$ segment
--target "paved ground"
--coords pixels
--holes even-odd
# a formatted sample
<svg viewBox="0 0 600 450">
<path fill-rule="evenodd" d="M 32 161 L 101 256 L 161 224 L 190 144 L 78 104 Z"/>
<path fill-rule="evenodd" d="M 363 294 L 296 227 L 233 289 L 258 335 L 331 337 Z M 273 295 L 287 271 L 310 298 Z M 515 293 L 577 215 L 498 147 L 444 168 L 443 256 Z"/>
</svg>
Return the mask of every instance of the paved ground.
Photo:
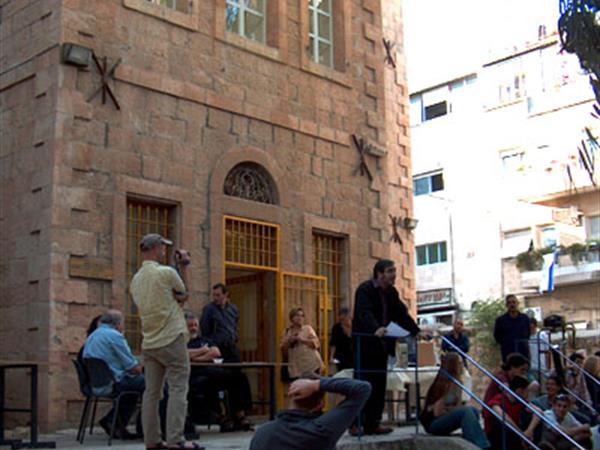
<svg viewBox="0 0 600 450">
<path fill-rule="evenodd" d="M 210 450 L 215 449 L 248 449 L 253 433 L 249 432 L 223 433 L 219 433 L 218 427 L 212 427 L 210 431 L 205 427 L 199 428 L 200 438 L 198 442 Z M 40 436 L 41 441 L 54 440 L 57 444 L 57 448 L 64 449 L 75 449 L 82 448 L 94 450 L 108 450 L 106 435 L 100 430 L 94 430 L 94 435 L 87 434 L 83 445 L 80 445 L 76 440 L 77 430 L 71 429 L 58 432 L 56 434 Z M 382 441 L 392 441 L 411 434 L 415 433 L 415 426 L 409 427 L 397 427 L 392 434 L 382 437 L 362 437 L 360 442 L 371 443 Z M 144 448 L 142 441 L 126 441 L 114 440 L 111 450 L 135 450 Z M 340 444 L 359 443 L 358 439 L 347 434 L 342 437 Z"/>
</svg>

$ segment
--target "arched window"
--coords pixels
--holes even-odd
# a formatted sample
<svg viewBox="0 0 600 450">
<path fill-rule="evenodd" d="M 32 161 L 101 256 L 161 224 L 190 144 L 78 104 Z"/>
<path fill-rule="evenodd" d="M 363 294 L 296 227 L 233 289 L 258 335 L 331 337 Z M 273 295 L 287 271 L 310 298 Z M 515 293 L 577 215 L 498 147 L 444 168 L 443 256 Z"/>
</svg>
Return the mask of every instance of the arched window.
<svg viewBox="0 0 600 450">
<path fill-rule="evenodd" d="M 224 184 L 224 194 L 258 202 L 270 204 L 277 204 L 278 202 L 276 186 L 271 176 L 261 165 L 251 162 L 243 162 L 231 169 L 226 178 Z"/>
</svg>

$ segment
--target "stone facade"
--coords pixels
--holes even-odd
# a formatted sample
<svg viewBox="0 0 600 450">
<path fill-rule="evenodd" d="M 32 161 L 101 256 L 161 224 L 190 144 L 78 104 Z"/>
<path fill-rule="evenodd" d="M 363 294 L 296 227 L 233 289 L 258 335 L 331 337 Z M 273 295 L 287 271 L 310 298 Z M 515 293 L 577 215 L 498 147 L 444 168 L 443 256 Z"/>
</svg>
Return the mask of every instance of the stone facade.
<svg viewBox="0 0 600 450">
<path fill-rule="evenodd" d="M 211 284 L 224 278 L 221 225 L 225 214 L 275 223 L 281 226 L 281 267 L 291 271 L 312 273 L 311 234 L 315 228 L 342 235 L 348 243 L 346 297 L 351 299 L 354 287 L 368 275 L 376 258 L 393 257 L 399 266 L 398 285 L 402 296 L 414 311 L 413 236 L 401 229 L 402 247 L 391 241 L 390 216 L 412 216 L 412 192 L 400 2 L 388 0 L 334 0 L 335 56 L 334 69 L 312 63 L 306 49 L 308 41 L 308 0 L 279 1 L 268 7 L 267 45 L 258 44 L 224 30 L 224 0 L 191 0 L 188 12 L 174 11 L 146 0 L 43 0 L 3 0 L 0 5 L 1 18 L 0 91 L 2 129 L 1 164 L 1 252 L 0 351 L 5 358 L 41 361 L 41 421 L 45 429 L 56 429 L 79 420 L 81 401 L 71 360 L 82 344 L 90 318 L 109 307 L 124 308 L 126 300 L 127 199 L 138 198 L 174 205 L 177 243 L 193 251 L 191 309 L 198 310 L 206 302 Z M 259 164 L 271 175 L 279 193 L 278 204 L 269 205 L 223 195 L 223 181 L 236 164 L 247 161 Z M 110 72 L 106 80 L 120 108 L 107 94 L 90 98 L 103 81 L 94 62 L 83 70 L 60 61 L 64 42 L 89 47 Z M 359 154 L 351 140 L 353 133 L 386 153 L 382 156 L 365 155 L 373 180 L 359 174 Z M 394 43 L 395 68 L 384 62 L 383 37 Z M 77 258 L 88 264 L 88 275 L 73 271 Z"/>
</svg>

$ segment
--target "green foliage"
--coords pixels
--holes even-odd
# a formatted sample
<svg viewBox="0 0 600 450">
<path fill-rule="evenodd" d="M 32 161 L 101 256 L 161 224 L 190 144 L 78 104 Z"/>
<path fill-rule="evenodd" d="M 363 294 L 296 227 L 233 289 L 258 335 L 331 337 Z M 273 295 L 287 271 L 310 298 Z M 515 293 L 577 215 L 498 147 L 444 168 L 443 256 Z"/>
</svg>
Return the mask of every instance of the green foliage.
<svg viewBox="0 0 600 450">
<path fill-rule="evenodd" d="M 521 253 L 516 256 L 516 266 L 520 272 L 531 271 L 538 271 L 542 269 L 543 265 L 543 255 L 554 252 L 557 249 L 554 247 L 544 247 L 546 248 L 530 250 Z M 568 246 L 558 246 L 559 254 L 568 254 L 573 265 L 577 266 L 584 260 L 589 252 L 596 251 L 600 248 L 600 242 L 597 240 L 589 240 L 584 243 L 574 243 Z"/>
<path fill-rule="evenodd" d="M 526 251 L 521 253 L 516 256 L 516 265 L 519 271 L 523 272 L 528 271 L 538 271 L 542 269 L 543 265 L 543 255 L 546 254 L 551 253 L 556 249 L 553 247 L 545 247 L 541 249 L 535 249 Z"/>
<path fill-rule="evenodd" d="M 581 243 L 575 243 L 571 245 L 566 249 L 570 257 L 572 263 L 577 267 L 583 259 L 588 250 L 588 245 Z"/>
<path fill-rule="evenodd" d="M 469 325 L 474 330 L 475 334 L 473 341 L 474 345 L 474 349 L 477 354 L 476 359 L 485 367 L 489 369 L 498 366 L 500 359 L 500 352 L 499 347 L 493 336 L 493 331 L 496 318 L 505 312 L 505 303 L 503 299 L 487 299 L 489 300 L 475 302 L 472 309 L 470 318 Z"/>
</svg>

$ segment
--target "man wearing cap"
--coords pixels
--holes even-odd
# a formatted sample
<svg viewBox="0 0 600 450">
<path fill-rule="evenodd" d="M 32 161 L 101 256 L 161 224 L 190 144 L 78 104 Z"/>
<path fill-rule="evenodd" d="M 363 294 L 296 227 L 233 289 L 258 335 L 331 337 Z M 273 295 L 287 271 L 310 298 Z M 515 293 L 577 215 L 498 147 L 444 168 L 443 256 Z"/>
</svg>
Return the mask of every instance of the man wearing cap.
<svg viewBox="0 0 600 450">
<path fill-rule="evenodd" d="M 179 273 L 171 267 L 160 264 L 166 254 L 166 247 L 173 243 L 158 234 L 148 234 L 141 239 L 140 247 L 143 263 L 131 282 L 130 290 L 140 315 L 142 328 L 142 354 L 145 368 L 146 388 L 143 398 L 142 418 L 146 448 L 199 449 L 198 444 L 185 442 L 183 433 L 187 406 L 188 381 L 190 372 L 190 367 L 187 349 L 188 332 L 182 306 L 189 296 L 186 291 L 187 277 L 187 267 L 190 261 L 188 252 L 179 249 Z M 167 408 L 166 443 L 161 442 L 159 412 L 158 407 L 165 380 L 170 388 Z"/>
</svg>

